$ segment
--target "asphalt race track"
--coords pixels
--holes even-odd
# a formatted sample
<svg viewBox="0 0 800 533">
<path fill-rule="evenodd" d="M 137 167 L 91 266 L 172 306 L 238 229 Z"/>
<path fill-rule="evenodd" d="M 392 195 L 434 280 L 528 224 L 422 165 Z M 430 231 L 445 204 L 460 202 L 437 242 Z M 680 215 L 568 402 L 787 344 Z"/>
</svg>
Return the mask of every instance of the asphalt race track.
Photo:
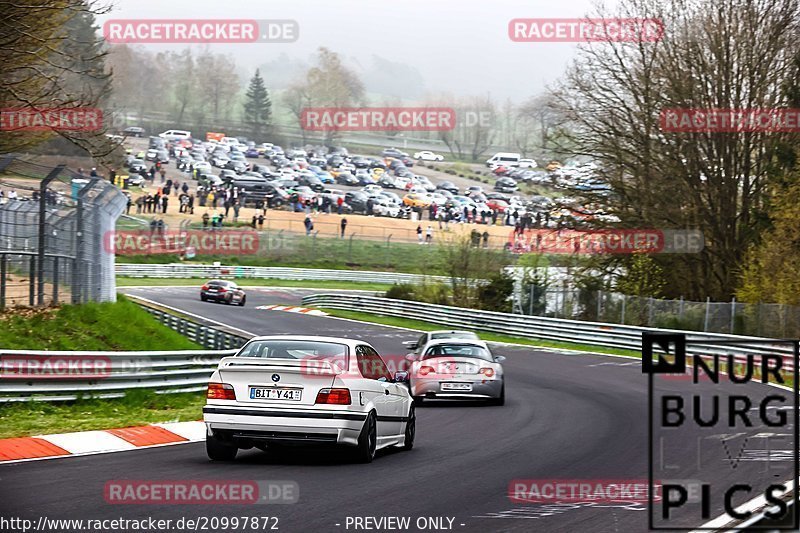
<svg viewBox="0 0 800 533">
<path fill-rule="evenodd" d="M 449 517 L 455 531 L 507 531 L 622 532 L 647 530 L 647 506 L 639 503 L 513 503 L 508 496 L 508 486 L 514 479 L 611 480 L 648 480 L 647 384 L 639 363 L 620 358 L 569 354 L 526 348 L 497 346 L 494 353 L 506 355 L 506 405 L 502 407 L 428 402 L 417 409 L 417 441 L 411 452 L 381 452 L 372 465 L 351 464 L 343 455 L 325 450 L 294 450 L 274 455 L 255 450 L 243 451 L 234 463 L 209 463 L 202 442 L 110 454 L 0 465 L 0 514 L 36 519 L 41 515 L 60 518 L 172 518 L 206 516 L 277 516 L 280 531 L 347 531 L 347 517 L 410 516 L 413 532 L 418 517 Z M 405 354 L 401 342 L 415 338 L 415 332 L 328 318 L 254 309 L 266 304 L 298 304 L 303 290 L 290 289 L 249 288 L 246 308 L 199 302 L 197 288 L 122 289 L 256 334 L 312 334 L 359 337 L 368 340 L 383 354 Z M 105 482 L 122 479 L 155 480 L 211 479 L 294 480 L 300 485 L 300 502 L 294 505 L 240 506 L 109 505 L 102 496 Z M 693 432 L 687 427 L 670 451 L 667 461 L 697 453 L 701 456 L 688 461 L 690 467 L 702 457 L 704 481 L 714 484 L 741 479 L 745 472 L 753 483 L 782 482 L 791 477 L 791 461 L 772 461 L 765 473 L 765 459 L 749 449 L 763 425 L 739 431 L 751 438 L 747 453 L 738 453 L 742 442 L 715 436 L 697 452 Z M 705 522 L 696 514 L 684 517 L 680 525 L 691 528 Z M 722 513 L 721 501 L 712 503 L 711 519 Z M 773 392 L 767 387 L 753 385 L 756 397 Z M 737 456 L 737 468 L 730 469 L 731 455 Z M 662 384 L 680 390 L 681 381 Z M 756 495 L 736 500 L 737 505 Z"/>
</svg>

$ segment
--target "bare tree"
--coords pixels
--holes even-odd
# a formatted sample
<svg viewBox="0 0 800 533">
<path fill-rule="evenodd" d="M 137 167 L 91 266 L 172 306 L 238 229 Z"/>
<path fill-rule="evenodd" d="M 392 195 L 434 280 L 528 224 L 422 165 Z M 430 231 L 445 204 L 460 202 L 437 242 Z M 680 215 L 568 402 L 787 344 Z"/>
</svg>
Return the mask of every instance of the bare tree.
<svg viewBox="0 0 800 533">
<path fill-rule="evenodd" d="M 36 111 L 58 108 L 101 107 L 108 94 L 109 82 L 103 65 L 105 54 L 101 39 L 97 37 L 94 16 L 105 13 L 110 9 L 97 3 L 80 0 L 49 0 L 22 4 L 8 0 L 0 0 L 0 74 L 0 107 Z M 0 152 L 13 152 L 33 147 L 49 139 L 60 137 L 102 158 L 113 152 L 114 147 L 105 136 L 105 126 L 95 131 L 78 132 L 55 128 L 45 132 L 6 131 L 0 139 Z"/>
<path fill-rule="evenodd" d="M 797 87 L 798 27 L 800 16 L 797 0 L 622 0 L 614 16 L 661 18 L 666 32 L 659 42 L 626 43 L 612 42 L 591 43 L 581 47 L 580 55 L 561 86 L 552 94 L 571 124 L 569 139 L 576 153 L 594 157 L 601 163 L 600 175 L 611 184 L 615 192 L 607 201 L 611 209 L 628 227 L 701 228 L 707 243 L 702 253 L 655 256 L 667 276 L 667 290 L 674 296 L 725 298 L 732 296 L 744 252 L 760 232 L 767 184 L 786 171 L 778 152 L 794 134 L 755 132 L 720 133 L 716 132 L 678 133 L 662 131 L 659 113 L 668 108 L 739 109 L 787 107 L 787 87 Z M 600 10 L 596 16 L 611 16 Z"/>
</svg>

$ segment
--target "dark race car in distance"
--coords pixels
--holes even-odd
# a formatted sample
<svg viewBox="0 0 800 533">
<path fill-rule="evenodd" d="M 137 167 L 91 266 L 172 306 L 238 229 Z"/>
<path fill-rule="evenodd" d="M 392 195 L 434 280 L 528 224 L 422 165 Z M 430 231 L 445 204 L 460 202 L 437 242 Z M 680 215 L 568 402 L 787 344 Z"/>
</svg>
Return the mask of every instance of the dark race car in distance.
<svg viewBox="0 0 800 533">
<path fill-rule="evenodd" d="M 246 302 L 246 296 L 245 291 L 234 282 L 226 280 L 210 280 L 201 287 L 200 297 L 201 301 L 207 301 L 222 302 L 228 304 L 236 304 L 240 306 L 244 306 Z"/>
</svg>

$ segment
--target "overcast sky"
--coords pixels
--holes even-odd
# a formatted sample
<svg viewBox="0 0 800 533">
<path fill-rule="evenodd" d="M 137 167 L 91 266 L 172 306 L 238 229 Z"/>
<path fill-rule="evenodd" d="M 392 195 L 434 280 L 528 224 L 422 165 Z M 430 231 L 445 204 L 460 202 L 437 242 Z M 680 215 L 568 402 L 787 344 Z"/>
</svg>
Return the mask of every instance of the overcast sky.
<svg viewBox="0 0 800 533">
<path fill-rule="evenodd" d="M 386 1 L 382 0 L 114 0 L 113 12 L 97 20 L 101 24 L 109 19 L 205 18 L 293 19 L 299 23 L 300 37 L 295 43 L 217 44 L 209 45 L 213 51 L 232 54 L 249 75 L 257 66 L 271 61 L 283 54 L 306 62 L 318 47 L 325 46 L 340 54 L 348 65 L 363 73 L 368 71 L 374 55 L 393 62 L 403 63 L 415 68 L 424 80 L 424 91 L 430 93 L 451 92 L 457 95 L 491 95 L 498 103 L 508 97 L 518 102 L 538 93 L 559 77 L 575 53 L 575 45 L 567 43 L 514 43 L 507 34 L 508 21 L 515 18 L 581 18 L 592 10 L 591 0 L 491 0 L 485 1 L 421 0 Z M 181 49 L 187 45 L 148 45 L 152 50 Z M 269 72 L 263 72 L 265 78 L 269 84 Z"/>
</svg>

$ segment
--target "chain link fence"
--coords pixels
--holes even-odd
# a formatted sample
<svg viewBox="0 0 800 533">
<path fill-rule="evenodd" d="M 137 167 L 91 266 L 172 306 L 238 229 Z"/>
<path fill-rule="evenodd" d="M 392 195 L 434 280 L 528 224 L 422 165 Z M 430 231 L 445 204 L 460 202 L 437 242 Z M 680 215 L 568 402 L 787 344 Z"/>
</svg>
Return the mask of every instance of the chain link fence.
<svg viewBox="0 0 800 533">
<path fill-rule="evenodd" d="M 800 307 L 780 304 L 728 302 L 670 300 L 633 296 L 606 291 L 593 291 L 570 288 L 560 289 L 527 284 L 522 289 L 516 311 L 523 314 L 639 326 L 776 338 L 795 338 L 800 336 Z"/>
<path fill-rule="evenodd" d="M 116 297 L 115 286 L 114 255 L 106 242 L 127 203 L 127 197 L 110 183 L 60 166 L 52 168 L 24 161 L 8 156 L 0 159 L 0 282 L 0 308 L 16 305 L 44 306 L 66 302 L 79 303 L 90 301 L 114 301 Z"/>
</svg>

